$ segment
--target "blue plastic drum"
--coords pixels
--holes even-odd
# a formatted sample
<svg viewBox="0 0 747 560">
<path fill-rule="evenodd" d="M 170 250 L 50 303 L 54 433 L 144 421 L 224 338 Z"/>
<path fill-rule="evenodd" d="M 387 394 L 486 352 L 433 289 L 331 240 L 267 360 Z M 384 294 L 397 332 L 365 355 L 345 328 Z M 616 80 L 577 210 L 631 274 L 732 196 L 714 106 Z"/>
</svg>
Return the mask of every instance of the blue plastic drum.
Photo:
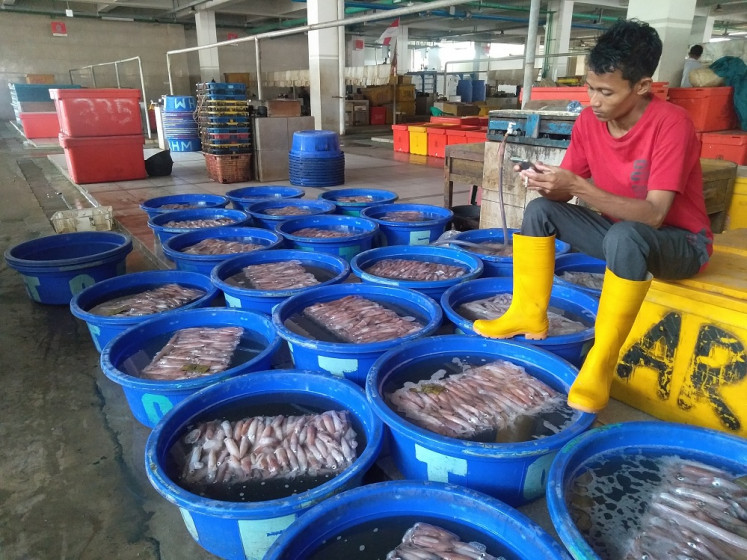
<svg viewBox="0 0 747 560">
<path fill-rule="evenodd" d="M 148 199 L 140 204 L 140 208 L 145 211 L 149 220 L 162 213 L 193 208 L 225 208 L 229 202 L 228 198 L 220 195 L 196 193 L 185 193 L 183 194 L 170 195 Z"/>
<path fill-rule="evenodd" d="M 415 204 L 382 204 L 384 205 L 371 206 L 361 211 L 361 216 L 371 219 L 378 223 L 381 231 L 379 238 L 379 245 L 427 245 L 436 240 L 444 233 L 446 227 L 453 217 L 453 211 L 435 205 Z M 422 215 L 421 219 L 409 221 L 392 220 L 384 217 L 395 212 L 412 212 Z"/>
<path fill-rule="evenodd" d="M 244 210 L 253 217 L 257 225 L 270 230 L 274 230 L 277 225 L 289 219 L 296 218 L 300 215 L 305 216 L 334 213 L 336 207 L 333 203 L 322 200 L 268 200 L 251 203 Z M 287 214 L 281 215 L 270 213 L 285 208 L 292 208 L 300 214 Z"/>
<path fill-rule="evenodd" d="M 277 226 L 276 231 L 285 237 L 292 248 L 311 252 L 320 252 L 343 257 L 348 261 L 358 254 L 371 248 L 379 227 L 374 221 L 360 217 L 337 215 L 318 215 L 316 216 L 300 217 L 287 220 Z M 339 232 L 343 236 L 329 237 L 311 237 L 295 233 L 306 228 L 325 230 L 332 232 Z"/>
<path fill-rule="evenodd" d="M 305 193 L 304 189 L 292 186 L 276 185 L 261 185 L 257 186 L 243 187 L 226 192 L 226 196 L 230 199 L 234 208 L 243 210 L 251 203 L 269 199 L 286 198 L 302 198 Z"/>
<path fill-rule="evenodd" d="M 158 215 L 148 220 L 148 225 L 153 231 L 163 246 L 169 238 L 201 228 L 166 225 L 171 222 L 179 222 L 197 220 L 228 220 L 224 225 L 238 227 L 251 225 L 252 221 L 251 217 L 243 211 L 223 208 L 195 208 L 197 209 L 181 210 Z"/>
<path fill-rule="evenodd" d="M 361 211 L 365 208 L 376 205 L 394 203 L 398 198 L 398 194 L 392 191 L 377 189 L 344 188 L 331 191 L 326 191 L 320 194 L 318 198 L 332 202 L 336 205 L 338 214 L 355 216 L 359 216 Z M 358 198 L 358 201 L 344 199 Z"/>
<path fill-rule="evenodd" d="M 555 263 L 555 268 L 556 282 L 561 285 L 572 286 L 598 299 L 601 295 L 601 289 L 594 287 L 588 287 L 574 283 L 561 277 L 564 272 L 581 272 L 599 274 L 603 276 L 606 270 L 606 262 L 602 260 L 594 258 L 582 253 L 565 253 L 557 257 Z"/>
<path fill-rule="evenodd" d="M 383 434 L 382 423 L 371 410 L 361 389 L 350 382 L 318 373 L 290 370 L 278 370 L 243 375 L 209 387 L 189 397 L 171 410 L 153 430 L 146 444 L 145 457 L 145 470 L 152 485 L 166 500 L 178 507 L 190 534 L 199 545 L 221 558 L 232 560 L 262 560 L 271 544 L 302 514 L 310 508 L 340 492 L 360 485 L 364 475 L 373 465 L 381 450 Z M 333 478 L 307 490 L 281 498 L 243 502 L 209 499 L 188 491 L 178 484 L 169 466 L 172 462 L 170 452 L 173 446 L 196 421 L 223 417 L 226 409 L 246 411 L 241 416 L 249 416 L 252 409 L 268 403 L 317 410 L 345 410 L 350 413 L 354 429 L 362 440 L 356 450 L 357 457 L 352 464 Z"/>
</svg>

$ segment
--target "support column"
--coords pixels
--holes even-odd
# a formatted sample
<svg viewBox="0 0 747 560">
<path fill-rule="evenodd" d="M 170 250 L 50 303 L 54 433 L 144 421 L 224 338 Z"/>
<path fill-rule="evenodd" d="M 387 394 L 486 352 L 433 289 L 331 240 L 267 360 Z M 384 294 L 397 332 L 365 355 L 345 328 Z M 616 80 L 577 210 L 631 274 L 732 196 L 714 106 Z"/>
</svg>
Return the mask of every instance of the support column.
<svg viewBox="0 0 747 560">
<path fill-rule="evenodd" d="M 546 43 L 546 53 L 551 54 L 566 53 L 570 51 L 570 43 L 572 19 L 574 4 L 574 0 L 549 0 L 547 10 L 554 13 L 553 24 L 551 31 L 552 35 Z M 549 78 L 556 82 L 558 77 L 565 77 L 568 73 L 568 57 L 548 58 Z"/>
<path fill-rule="evenodd" d="M 344 50 L 340 53 L 338 33 L 344 33 L 344 27 L 338 27 L 308 32 L 309 56 L 310 91 L 310 105 L 311 113 L 315 118 L 316 129 L 331 130 L 343 130 L 340 115 L 345 113 L 340 109 L 345 100 L 340 97 L 341 81 L 344 77 L 340 75 L 340 57 L 344 57 Z M 344 18 L 344 14 L 338 14 L 338 3 L 327 0 L 309 0 L 307 4 L 307 19 L 309 24 L 331 21 Z"/>
<path fill-rule="evenodd" d="M 703 44 L 709 42 L 713 32 L 713 28 L 715 20 L 714 16 L 700 16 L 696 15 L 692 25 L 689 43 L 690 45 L 699 44 Z"/>
<path fill-rule="evenodd" d="M 215 21 L 215 11 L 206 9 L 204 10 L 198 10 L 195 14 L 195 18 L 197 41 L 197 46 L 212 44 L 218 42 Z M 212 48 L 208 49 L 198 50 L 200 69 L 200 77 L 202 82 L 209 82 L 214 79 L 217 83 L 223 81 L 220 69 L 218 48 Z"/>
</svg>

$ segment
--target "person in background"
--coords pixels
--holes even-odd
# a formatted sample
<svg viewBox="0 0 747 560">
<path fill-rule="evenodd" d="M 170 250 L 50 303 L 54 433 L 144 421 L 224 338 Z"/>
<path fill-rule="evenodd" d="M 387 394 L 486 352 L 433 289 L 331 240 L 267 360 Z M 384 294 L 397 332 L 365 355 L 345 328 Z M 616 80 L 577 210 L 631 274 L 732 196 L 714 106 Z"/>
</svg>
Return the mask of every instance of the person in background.
<svg viewBox="0 0 747 560">
<path fill-rule="evenodd" d="M 703 52 L 703 46 L 696 44 L 691 47 L 688 53 L 688 58 L 685 60 L 682 78 L 680 87 L 692 87 L 689 77 L 691 71 L 703 67 L 699 60 Z"/>
<path fill-rule="evenodd" d="M 587 85 L 591 104 L 579 114 L 572 131 L 570 143 L 560 167 L 536 162 L 534 167 L 520 172 L 527 188 L 542 195 L 527 204 L 520 233 L 513 236 L 513 301 L 505 314 L 495 319 L 474 321 L 474 331 L 490 338 L 508 338 L 522 334 L 529 340 L 546 338 L 548 327 L 547 311 L 553 282 L 556 237 L 570 244 L 573 249 L 606 261 L 606 270 L 595 325 L 595 340 L 569 392 L 568 403 L 574 408 L 594 414 L 606 406 L 619 352 L 633 324 L 653 277 L 664 279 L 680 279 L 693 276 L 707 264 L 712 250 L 712 234 L 703 196 L 700 148 L 693 124 L 685 110 L 651 95 L 652 77 L 661 56 L 662 44 L 655 28 L 636 20 L 618 20 L 600 38 L 588 57 Z M 568 203 L 574 196 L 596 210 Z"/>
</svg>

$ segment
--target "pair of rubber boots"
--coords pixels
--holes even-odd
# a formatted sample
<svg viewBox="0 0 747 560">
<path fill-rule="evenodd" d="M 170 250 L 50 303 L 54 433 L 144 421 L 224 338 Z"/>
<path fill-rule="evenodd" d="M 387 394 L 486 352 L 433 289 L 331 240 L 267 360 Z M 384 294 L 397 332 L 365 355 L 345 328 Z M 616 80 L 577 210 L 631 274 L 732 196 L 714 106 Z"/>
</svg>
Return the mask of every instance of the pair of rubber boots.
<svg viewBox="0 0 747 560">
<path fill-rule="evenodd" d="M 595 340 L 569 392 L 568 405 L 584 412 L 595 413 L 603 409 L 608 403 L 610 389 L 620 350 L 628 335 L 651 282 L 650 278 L 643 281 L 633 281 L 621 278 L 607 268 L 605 275 L 595 326 Z M 481 335 L 493 338 L 508 338 L 523 334 L 528 340 L 540 340 L 546 338 L 548 329 L 547 313 L 554 276 L 555 254 L 555 237 L 533 237 L 514 234 L 513 239 L 513 295 L 511 305 L 504 315 L 496 319 L 474 321 L 474 330 Z"/>
</svg>

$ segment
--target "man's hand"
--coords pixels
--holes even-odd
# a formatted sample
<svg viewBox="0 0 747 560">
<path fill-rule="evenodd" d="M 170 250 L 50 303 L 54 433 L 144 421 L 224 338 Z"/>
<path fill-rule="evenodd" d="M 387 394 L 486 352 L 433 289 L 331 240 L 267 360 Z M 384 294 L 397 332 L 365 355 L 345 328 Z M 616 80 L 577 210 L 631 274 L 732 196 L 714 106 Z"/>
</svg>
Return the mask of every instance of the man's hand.
<svg viewBox="0 0 747 560">
<path fill-rule="evenodd" d="M 543 196 L 553 201 L 566 202 L 574 196 L 573 186 L 580 178 L 573 173 L 569 171 L 556 166 L 550 166 L 540 162 L 536 162 L 534 166 L 536 170 L 530 169 L 520 171 L 520 175 L 527 189 L 537 191 Z M 513 168 L 518 171 L 519 165 Z"/>
</svg>

